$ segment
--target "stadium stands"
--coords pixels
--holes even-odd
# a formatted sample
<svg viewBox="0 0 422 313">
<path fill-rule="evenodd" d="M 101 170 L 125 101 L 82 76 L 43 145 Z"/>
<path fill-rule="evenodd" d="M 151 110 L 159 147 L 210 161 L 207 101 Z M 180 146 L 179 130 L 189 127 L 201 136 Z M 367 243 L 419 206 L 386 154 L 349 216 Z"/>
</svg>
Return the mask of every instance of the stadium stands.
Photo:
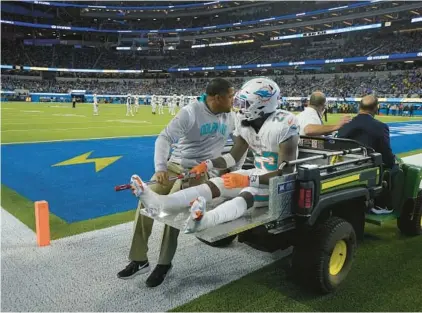
<svg viewBox="0 0 422 313">
<path fill-rule="evenodd" d="M 404 97 L 419 97 L 422 93 L 422 70 L 413 70 L 411 71 L 399 71 L 391 75 L 387 72 L 377 72 L 378 76 L 373 73 L 362 76 L 352 76 L 357 73 L 342 75 L 329 75 L 277 76 L 273 77 L 283 88 L 283 96 L 292 97 L 297 97 L 308 95 L 315 90 L 323 90 L 330 97 L 344 96 L 349 97 L 356 97 L 373 92 L 381 96 Z M 71 89 L 84 89 L 89 93 L 106 94 L 139 94 L 143 95 L 154 94 L 158 95 L 181 94 L 192 96 L 200 94 L 206 85 L 207 79 L 200 78 L 196 79 L 188 79 L 130 80 L 112 80 L 108 81 L 92 79 L 60 80 L 56 81 L 42 80 L 40 78 L 24 79 L 13 76 L 4 76 L 2 80 L 2 90 L 26 89 L 32 92 L 49 92 L 66 93 Z M 246 78 L 233 78 L 233 82 L 238 88 Z"/>
<path fill-rule="evenodd" d="M 278 47 L 271 49 L 260 49 L 255 47 L 235 46 L 231 47 L 207 49 L 192 49 L 188 51 L 176 51 L 159 59 L 147 59 L 148 55 L 144 54 L 122 51 L 95 49 L 81 49 L 70 46 L 57 46 L 47 47 L 15 45 L 14 43 L 4 42 L 2 48 L 1 63 L 50 67 L 87 69 L 92 68 L 117 69 L 139 69 L 166 70 L 172 67 L 182 67 L 228 65 L 254 63 L 268 63 L 284 61 L 294 61 L 314 59 L 328 59 L 368 55 L 413 52 L 422 51 L 422 34 L 417 32 L 402 34 L 385 34 L 373 33 L 363 36 L 359 33 L 334 37 L 324 38 L 327 43 L 321 47 L 314 45 L 315 49 L 311 49 L 312 41 L 296 39 L 290 47 Z M 329 41 L 330 50 L 326 49 Z"/>
</svg>

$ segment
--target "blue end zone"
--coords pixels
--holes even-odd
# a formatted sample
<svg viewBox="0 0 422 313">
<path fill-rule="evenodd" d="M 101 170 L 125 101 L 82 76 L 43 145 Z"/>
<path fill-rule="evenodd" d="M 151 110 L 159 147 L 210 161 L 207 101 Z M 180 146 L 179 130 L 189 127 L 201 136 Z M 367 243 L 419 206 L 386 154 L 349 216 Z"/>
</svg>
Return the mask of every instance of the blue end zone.
<svg viewBox="0 0 422 313">
<path fill-rule="evenodd" d="M 133 138 L 75 141 L 43 143 L 2 145 L 2 183 L 32 201 L 45 200 L 49 202 L 51 212 L 69 223 L 85 220 L 130 210 L 136 208 L 137 201 L 130 191 L 114 192 L 114 186 L 128 183 L 132 174 L 136 173 L 148 180 L 152 176 L 154 165 L 153 161 L 155 137 L 144 137 L 140 138 Z M 97 173 L 95 169 L 95 163 L 51 167 L 55 164 L 75 157 L 93 150 L 88 159 L 115 156 L 123 156 Z"/>
<path fill-rule="evenodd" d="M 391 143 L 392 149 L 395 154 L 407 152 L 419 149 L 422 149 L 422 122 L 418 121 L 413 122 L 389 123 Z"/>
<path fill-rule="evenodd" d="M 137 201 L 129 191 L 115 192 L 113 186 L 128 183 L 131 175 L 136 173 L 147 180 L 153 175 L 153 165 L 155 137 L 140 137 L 138 138 L 124 138 L 25 144 L 1 145 L 2 159 L 2 183 L 32 201 L 45 200 L 49 202 L 51 212 L 69 223 L 75 222 L 126 211 L 133 209 L 137 206 Z M 422 148 L 422 122 L 390 123 L 391 140 L 393 152 L 397 154 Z M 87 159 L 118 156 L 122 157 L 96 173 L 94 163 L 51 167 L 53 165 L 90 152 L 94 151 Z"/>
</svg>

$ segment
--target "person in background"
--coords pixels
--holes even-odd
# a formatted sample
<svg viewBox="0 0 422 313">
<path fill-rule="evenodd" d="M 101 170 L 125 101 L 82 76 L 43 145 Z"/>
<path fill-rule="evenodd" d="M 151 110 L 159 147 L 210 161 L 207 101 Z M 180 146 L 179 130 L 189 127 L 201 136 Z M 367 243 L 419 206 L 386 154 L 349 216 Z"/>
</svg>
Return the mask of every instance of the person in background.
<svg viewBox="0 0 422 313">
<path fill-rule="evenodd" d="M 316 91 L 312 93 L 310 97 L 309 104 L 304 111 L 297 116 L 299 124 L 301 136 L 320 136 L 329 135 L 336 131 L 345 124 L 350 121 L 350 117 L 346 116 L 342 117 L 338 123 L 334 125 L 323 125 L 322 115 L 326 109 L 326 98 L 323 92 Z"/>
<path fill-rule="evenodd" d="M 132 108 L 133 105 L 132 100 L 132 95 L 130 94 L 129 93 L 126 97 L 126 108 L 127 108 L 126 112 L 126 116 L 134 116 Z"/>
<path fill-rule="evenodd" d="M 382 155 L 383 163 L 386 168 L 390 169 L 392 180 L 398 169 L 395 156 L 392 151 L 390 143 L 390 135 L 388 125 L 374 118 L 375 115 L 378 109 L 378 99 L 372 95 L 364 96 L 360 102 L 358 115 L 352 119 L 350 123 L 343 125 L 338 131 L 337 137 L 355 140 L 366 146 L 371 148 Z M 393 212 L 383 207 L 385 205 L 379 205 L 372 209 L 372 212 L 376 214 L 387 214 Z"/>
<path fill-rule="evenodd" d="M 97 94 L 94 94 L 93 97 L 93 114 L 95 115 L 99 115 L 98 106 L 98 101 Z"/>
</svg>

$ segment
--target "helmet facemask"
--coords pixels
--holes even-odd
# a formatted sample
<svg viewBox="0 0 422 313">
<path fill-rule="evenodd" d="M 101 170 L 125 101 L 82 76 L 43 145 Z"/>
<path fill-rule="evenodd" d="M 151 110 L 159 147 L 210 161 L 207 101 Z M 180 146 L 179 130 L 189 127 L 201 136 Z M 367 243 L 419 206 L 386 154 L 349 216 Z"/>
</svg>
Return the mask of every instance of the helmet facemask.
<svg viewBox="0 0 422 313">
<path fill-rule="evenodd" d="M 278 107 L 278 101 L 280 97 L 280 90 L 277 84 L 269 78 L 261 77 L 250 80 L 244 84 L 241 89 L 235 96 L 233 103 L 233 107 L 234 111 L 238 112 L 239 118 L 242 121 L 252 121 L 260 119 L 271 113 L 275 112 Z"/>
</svg>

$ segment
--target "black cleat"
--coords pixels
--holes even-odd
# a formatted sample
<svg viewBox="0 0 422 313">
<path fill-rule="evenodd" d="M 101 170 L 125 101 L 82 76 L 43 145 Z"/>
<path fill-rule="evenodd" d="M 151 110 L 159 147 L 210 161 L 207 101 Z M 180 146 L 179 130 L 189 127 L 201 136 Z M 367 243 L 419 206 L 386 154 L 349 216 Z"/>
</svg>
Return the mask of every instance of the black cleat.
<svg viewBox="0 0 422 313">
<path fill-rule="evenodd" d="M 126 268 L 121 271 L 117 274 L 117 277 L 121 279 L 130 279 L 136 276 L 137 275 L 145 273 L 149 271 L 149 262 L 147 261 L 131 261 L 126 267 Z"/>
<path fill-rule="evenodd" d="M 155 287 L 160 285 L 165 279 L 168 275 L 171 269 L 172 269 L 172 265 L 162 265 L 158 264 L 153 271 L 146 281 L 146 285 L 149 287 Z"/>
</svg>

